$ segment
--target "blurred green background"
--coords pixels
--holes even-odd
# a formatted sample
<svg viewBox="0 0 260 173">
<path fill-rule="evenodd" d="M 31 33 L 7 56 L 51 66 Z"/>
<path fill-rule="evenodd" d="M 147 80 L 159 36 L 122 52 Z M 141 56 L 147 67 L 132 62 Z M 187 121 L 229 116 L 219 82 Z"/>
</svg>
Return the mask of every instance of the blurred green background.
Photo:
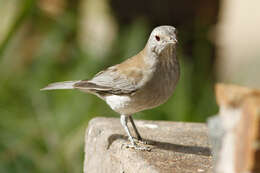
<svg viewBox="0 0 260 173">
<path fill-rule="evenodd" d="M 166 104 L 154 109 L 141 112 L 135 115 L 134 119 L 182 121 L 205 122 L 206 118 L 216 113 L 217 109 L 214 96 L 214 86 L 215 78 L 214 67 L 216 47 L 213 41 L 209 40 L 209 33 L 216 24 L 218 18 L 219 4 L 217 0 L 208 2 L 201 0 L 191 5 L 189 1 L 154 1 L 84 0 L 0 0 L 0 137 L 0 173 L 11 172 L 44 172 L 82 172 L 84 132 L 90 119 L 97 116 L 118 117 L 103 101 L 94 96 L 85 94 L 78 91 L 60 91 L 42 92 L 38 90 L 51 82 L 69 80 L 89 79 L 97 72 L 107 67 L 120 62 L 135 54 L 143 48 L 152 29 L 159 25 L 174 25 L 178 30 L 179 45 L 178 50 L 178 56 L 181 66 L 181 78 L 174 94 Z"/>
</svg>

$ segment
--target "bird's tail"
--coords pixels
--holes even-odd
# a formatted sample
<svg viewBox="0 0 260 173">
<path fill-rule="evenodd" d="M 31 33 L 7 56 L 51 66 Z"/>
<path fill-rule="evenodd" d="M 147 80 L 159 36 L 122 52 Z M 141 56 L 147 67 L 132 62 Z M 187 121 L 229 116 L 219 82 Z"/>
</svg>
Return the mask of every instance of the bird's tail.
<svg viewBox="0 0 260 173">
<path fill-rule="evenodd" d="M 63 81 L 65 82 L 60 82 L 52 83 L 41 89 L 39 90 L 50 90 L 65 89 L 74 89 L 74 84 L 80 81 Z"/>
</svg>

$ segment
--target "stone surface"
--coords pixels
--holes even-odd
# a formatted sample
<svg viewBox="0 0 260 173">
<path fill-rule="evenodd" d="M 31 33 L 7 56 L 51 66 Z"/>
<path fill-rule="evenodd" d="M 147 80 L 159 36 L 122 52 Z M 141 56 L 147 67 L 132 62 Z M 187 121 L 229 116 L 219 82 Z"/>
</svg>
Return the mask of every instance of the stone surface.
<svg viewBox="0 0 260 173">
<path fill-rule="evenodd" d="M 206 125 L 201 123 L 182 123 L 158 121 L 135 121 L 141 135 L 149 142 L 152 149 L 150 152 L 144 151 L 137 151 L 129 148 L 125 148 L 123 144 L 128 144 L 129 142 L 125 133 L 120 123 L 119 118 L 95 118 L 90 121 L 86 131 L 85 144 L 85 150 L 84 173 L 112 173 L 116 172 L 123 173 L 173 173 L 181 173 L 212 172 L 212 159 L 208 141 Z M 133 130 L 129 124 L 131 132 Z"/>
</svg>

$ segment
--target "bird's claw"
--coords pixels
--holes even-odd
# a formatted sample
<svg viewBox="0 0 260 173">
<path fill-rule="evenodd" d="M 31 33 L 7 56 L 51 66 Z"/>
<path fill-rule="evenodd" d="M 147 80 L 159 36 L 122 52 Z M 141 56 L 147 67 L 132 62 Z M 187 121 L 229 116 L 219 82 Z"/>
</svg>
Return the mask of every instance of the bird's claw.
<svg viewBox="0 0 260 173">
<path fill-rule="evenodd" d="M 126 148 L 129 148 L 141 151 L 151 151 L 151 148 L 149 147 L 141 146 L 134 144 L 124 144 L 122 145 Z"/>
<path fill-rule="evenodd" d="M 143 139 L 144 138 L 138 139 L 139 138 L 134 138 L 134 141 L 137 143 L 147 145 L 152 145 L 153 143 L 153 142 Z"/>
</svg>

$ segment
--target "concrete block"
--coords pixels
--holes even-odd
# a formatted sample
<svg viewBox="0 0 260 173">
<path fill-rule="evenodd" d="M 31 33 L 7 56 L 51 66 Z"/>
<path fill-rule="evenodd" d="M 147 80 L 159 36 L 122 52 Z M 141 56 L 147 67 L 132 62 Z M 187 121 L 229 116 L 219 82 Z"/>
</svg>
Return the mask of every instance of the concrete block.
<svg viewBox="0 0 260 173">
<path fill-rule="evenodd" d="M 86 131 L 85 142 L 85 150 L 84 173 L 155 173 L 181 173 L 212 172 L 212 160 L 208 138 L 206 125 L 201 123 L 186 123 L 176 122 L 154 121 L 135 121 L 141 135 L 150 143 L 151 151 L 137 151 L 129 148 L 125 148 L 123 144 L 128 143 L 127 137 L 120 123 L 119 118 L 95 118 L 90 121 Z"/>
</svg>

